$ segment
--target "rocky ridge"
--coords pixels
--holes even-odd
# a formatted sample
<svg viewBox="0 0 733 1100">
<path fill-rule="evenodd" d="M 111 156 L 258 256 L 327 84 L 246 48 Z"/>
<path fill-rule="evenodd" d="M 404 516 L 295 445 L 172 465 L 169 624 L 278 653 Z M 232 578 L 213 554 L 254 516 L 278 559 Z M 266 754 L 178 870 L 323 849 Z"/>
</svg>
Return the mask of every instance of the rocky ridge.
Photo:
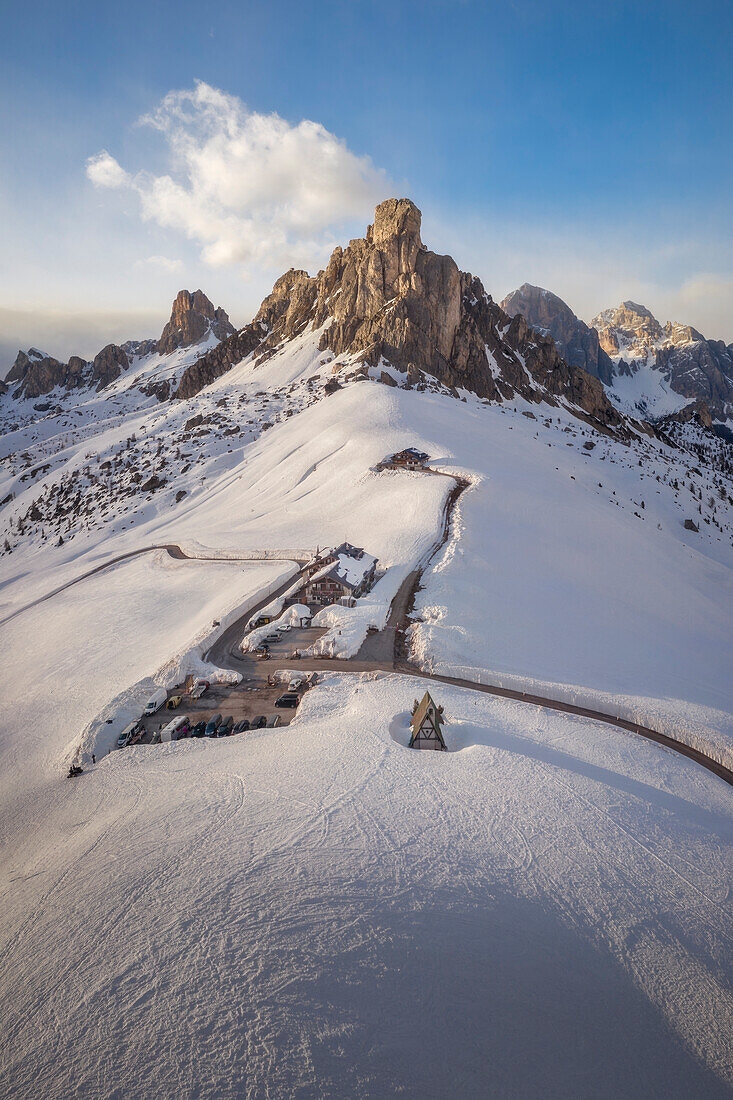
<svg viewBox="0 0 733 1100">
<path fill-rule="evenodd" d="M 550 291 L 525 283 L 502 300 L 501 307 L 511 318 L 521 313 L 535 331 L 553 339 L 561 355 L 570 365 L 581 368 L 608 385 L 612 383 L 613 365 L 611 358 L 600 344 L 599 335 L 596 329 L 587 325 L 579 319 L 565 302 Z"/>
<path fill-rule="evenodd" d="M 197 344 L 212 334 L 218 340 L 223 340 L 235 332 L 224 309 L 215 307 L 203 292 L 181 290 L 174 301 L 170 318 L 158 340 L 128 341 L 122 345 L 108 344 L 89 362 L 78 356 L 73 356 L 65 363 L 35 348 L 19 352 L 5 380 L 2 392 L 12 387 L 14 397 L 33 399 L 46 395 L 57 387 L 70 390 L 84 386 L 93 386 L 100 391 L 119 378 L 129 367 L 133 360 L 157 352 L 162 355 Z M 163 400 L 168 396 L 170 388 L 159 382 L 151 391 Z"/>
<path fill-rule="evenodd" d="M 634 375 L 641 366 L 647 364 L 659 371 L 661 376 L 674 392 L 695 402 L 704 402 L 713 418 L 720 421 L 733 420 L 733 344 L 727 345 L 722 341 L 709 340 L 692 327 L 677 322 L 661 325 L 647 308 L 631 301 L 626 301 L 617 308 L 602 311 L 591 323 L 597 328 L 601 346 L 614 361 L 614 375 Z"/>
<path fill-rule="evenodd" d="M 334 372 L 344 368 L 338 357 L 347 356 L 365 375 L 369 368 L 392 367 L 403 373 L 406 385 L 419 386 L 431 378 L 455 391 L 461 387 L 491 401 L 510 400 L 515 394 L 537 403 L 563 401 L 598 425 L 626 432 L 627 421 L 611 404 L 599 379 L 563 359 L 551 337 L 532 330 L 521 313 L 512 318 L 486 293 L 479 279 L 460 270 L 452 258 L 431 253 L 420 240 L 421 213 L 409 199 L 387 199 L 376 207 L 374 223 L 368 227 L 366 236 L 335 249 L 326 268 L 315 277 L 293 268 L 280 278 L 262 304 L 253 322 L 207 353 L 185 371 L 175 397 L 189 398 L 253 352 L 257 361 L 309 327 L 321 331 L 320 348 L 335 354 Z"/>
</svg>

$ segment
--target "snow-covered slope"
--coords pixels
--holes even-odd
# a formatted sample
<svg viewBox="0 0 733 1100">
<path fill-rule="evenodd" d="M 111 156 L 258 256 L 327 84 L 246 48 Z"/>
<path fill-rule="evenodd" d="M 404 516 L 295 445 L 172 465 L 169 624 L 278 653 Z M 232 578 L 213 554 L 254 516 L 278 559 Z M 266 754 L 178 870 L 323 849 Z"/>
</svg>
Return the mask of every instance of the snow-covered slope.
<svg viewBox="0 0 733 1100">
<path fill-rule="evenodd" d="M 339 609 L 329 645 L 353 650 L 373 616 L 381 623 L 402 580 L 427 556 L 440 530 L 451 477 L 375 468 L 389 454 L 411 444 L 429 453 L 432 469 L 467 479 L 446 545 L 423 576 L 410 641 L 423 664 L 624 707 L 657 724 L 683 722 L 719 748 L 733 735 L 731 479 L 725 442 L 709 450 L 695 425 L 684 425 L 676 448 L 621 425 L 629 446 L 571 401 L 536 401 L 536 378 L 498 403 L 382 360 L 376 365 L 322 347 L 323 329 L 305 325 L 263 356 L 248 354 L 185 402 L 146 397 L 132 373 L 62 409 L 24 418 L 5 439 L 0 504 L 0 593 L 5 665 L 0 740 L 0 992 L 5 1006 L 1 1088 L 13 1097 L 274 1096 L 725 1096 L 733 1086 L 730 881 L 733 823 L 727 786 L 688 760 L 615 729 L 462 690 L 433 686 L 447 713 L 447 755 L 406 750 L 409 707 L 425 680 L 335 674 L 308 693 L 291 726 L 228 739 L 135 747 L 100 759 L 72 784 L 61 769 L 88 724 L 136 683 L 167 680 L 184 654 L 237 605 L 293 573 L 287 562 L 174 562 L 161 551 L 117 563 L 46 600 L 58 587 L 127 551 L 174 542 L 203 557 L 287 552 L 350 541 L 378 558 L 378 581 L 362 607 Z M 148 370 L 181 370 L 184 362 L 151 358 Z"/>
<path fill-rule="evenodd" d="M 3 1075 L 14 1097 L 201 1096 L 473 1096 L 724 1097 L 729 1079 L 731 999 L 726 974 L 733 931 L 726 883 L 731 873 L 731 824 L 727 792 L 698 768 L 618 732 L 453 690 L 441 692 L 454 754 L 417 754 L 403 748 L 408 711 L 416 687 L 409 678 L 334 677 L 308 696 L 292 726 L 219 742 L 191 741 L 114 753 L 76 786 L 45 778 L 23 816 L 23 832 L 3 830 L 6 889 L 2 913 Z M 71 630 L 80 624 L 69 604 L 60 619 Z M 39 665 L 42 681 L 54 680 L 53 660 Z M 26 757 L 37 778 L 38 757 Z"/>
</svg>

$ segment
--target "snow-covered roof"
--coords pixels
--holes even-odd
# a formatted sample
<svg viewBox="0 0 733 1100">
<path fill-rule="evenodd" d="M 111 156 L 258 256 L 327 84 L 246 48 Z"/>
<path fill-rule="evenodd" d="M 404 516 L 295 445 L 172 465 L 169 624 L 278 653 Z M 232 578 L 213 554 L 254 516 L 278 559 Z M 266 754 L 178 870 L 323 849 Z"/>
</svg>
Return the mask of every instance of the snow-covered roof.
<svg viewBox="0 0 733 1100">
<path fill-rule="evenodd" d="M 409 457 L 421 461 L 428 459 L 428 454 L 410 446 L 392 455 L 393 460 L 402 457 Z"/>
<path fill-rule="evenodd" d="M 363 582 L 367 575 L 376 564 L 376 558 L 362 551 L 359 559 L 347 553 L 339 553 L 335 562 L 326 565 L 311 577 L 311 582 L 315 582 L 326 578 L 335 580 L 352 589 L 357 589 Z"/>
</svg>

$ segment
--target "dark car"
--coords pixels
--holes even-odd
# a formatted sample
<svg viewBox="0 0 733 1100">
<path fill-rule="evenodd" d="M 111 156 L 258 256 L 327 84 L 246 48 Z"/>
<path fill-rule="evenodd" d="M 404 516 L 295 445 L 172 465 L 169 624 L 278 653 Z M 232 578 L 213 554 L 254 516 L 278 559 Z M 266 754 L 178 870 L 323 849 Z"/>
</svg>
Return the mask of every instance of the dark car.
<svg viewBox="0 0 733 1100">
<path fill-rule="evenodd" d="M 227 716 L 220 724 L 216 732 L 216 737 L 223 737 L 231 735 L 232 730 L 234 723 L 232 716 Z"/>
<path fill-rule="evenodd" d="M 203 737 L 205 734 L 207 724 L 206 720 L 202 720 L 197 722 L 192 731 L 191 734 L 192 737 Z"/>
<path fill-rule="evenodd" d="M 248 719 L 243 719 L 236 723 L 232 731 L 233 734 L 237 734 L 249 730 L 250 726 Z"/>
<path fill-rule="evenodd" d="M 293 692 L 289 692 L 282 695 L 276 700 L 275 707 L 292 708 L 297 708 L 300 701 L 300 698 L 298 694 Z"/>
<path fill-rule="evenodd" d="M 250 727 L 252 729 L 257 729 L 262 728 L 266 726 L 266 717 L 263 715 L 259 715 L 252 720 Z"/>
<path fill-rule="evenodd" d="M 216 735 L 216 731 L 222 720 L 222 716 L 220 713 L 212 716 L 212 717 L 208 722 L 205 728 L 205 737 L 213 737 Z"/>
</svg>

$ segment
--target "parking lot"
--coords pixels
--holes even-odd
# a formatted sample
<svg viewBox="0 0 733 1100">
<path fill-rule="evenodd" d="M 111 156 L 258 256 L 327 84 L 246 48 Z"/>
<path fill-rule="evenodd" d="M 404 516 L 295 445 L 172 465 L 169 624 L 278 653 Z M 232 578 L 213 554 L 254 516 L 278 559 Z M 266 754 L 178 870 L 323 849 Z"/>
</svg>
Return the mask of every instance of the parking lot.
<svg viewBox="0 0 733 1100">
<path fill-rule="evenodd" d="M 243 654 L 238 662 L 243 680 L 236 684 L 224 684 L 212 683 L 200 699 L 192 699 L 182 685 L 168 691 L 168 699 L 181 695 L 181 704 L 173 710 L 164 706 L 153 715 L 141 718 L 140 722 L 145 731 L 138 744 L 151 744 L 155 733 L 162 730 L 172 719 L 187 716 L 191 727 L 202 721 L 208 721 L 218 713 L 224 719 L 231 717 L 235 725 L 246 718 L 250 724 L 257 718 L 264 717 L 269 725 L 276 716 L 280 727 L 288 725 L 296 713 L 296 708 L 275 706 L 276 700 L 288 690 L 287 681 L 279 680 L 273 685 L 268 684 L 268 676 L 272 676 L 276 667 L 293 658 L 293 673 L 297 679 L 298 659 L 293 657 L 294 652 L 305 649 L 324 633 L 322 628 L 302 627 L 286 632 L 280 641 L 270 644 L 271 660 L 265 660 L 249 653 Z"/>
</svg>

